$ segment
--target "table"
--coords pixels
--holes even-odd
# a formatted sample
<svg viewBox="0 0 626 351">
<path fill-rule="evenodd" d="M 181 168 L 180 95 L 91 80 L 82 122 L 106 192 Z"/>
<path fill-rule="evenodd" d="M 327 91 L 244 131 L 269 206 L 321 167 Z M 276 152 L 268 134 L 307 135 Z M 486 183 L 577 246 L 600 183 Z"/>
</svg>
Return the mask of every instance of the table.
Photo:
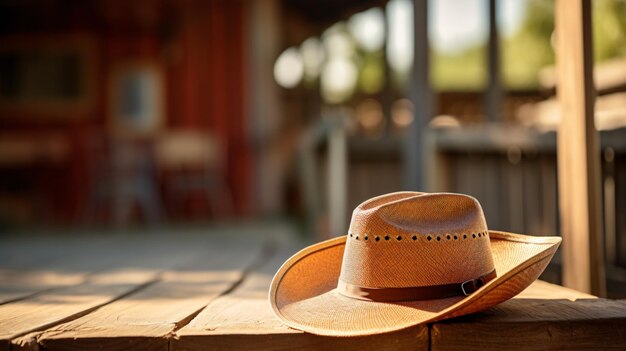
<svg viewBox="0 0 626 351">
<path fill-rule="evenodd" d="M 288 328 L 272 315 L 267 300 L 268 285 L 276 269 L 287 257 L 304 244 L 295 240 L 291 229 L 285 225 L 250 225 L 220 226 L 207 229 L 176 229 L 139 233 L 119 233 L 93 232 L 80 236 L 63 233 L 40 235 L 0 235 L 0 350 L 84 350 L 95 349 L 118 350 L 190 350 L 279 349 L 406 350 L 565 349 L 626 349 L 626 301 L 601 299 L 544 282 L 538 281 L 516 298 L 481 313 L 387 334 L 364 337 L 344 338 L 316 336 Z"/>
<path fill-rule="evenodd" d="M 71 197 L 65 193 L 61 194 L 58 188 L 66 188 L 68 184 L 72 184 L 72 174 L 70 164 L 71 146 L 67 136 L 57 132 L 33 132 L 5 131 L 0 132 L 0 194 L 0 216 L 11 224 L 23 222 L 54 222 L 66 217 L 71 206 Z"/>
</svg>

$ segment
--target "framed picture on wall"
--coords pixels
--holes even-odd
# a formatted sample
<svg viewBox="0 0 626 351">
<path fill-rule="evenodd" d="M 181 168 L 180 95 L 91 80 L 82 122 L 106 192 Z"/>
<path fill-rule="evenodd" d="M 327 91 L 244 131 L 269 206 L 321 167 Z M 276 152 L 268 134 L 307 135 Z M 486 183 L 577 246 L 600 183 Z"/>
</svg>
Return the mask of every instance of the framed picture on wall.
<svg viewBox="0 0 626 351">
<path fill-rule="evenodd" d="M 148 61 L 127 63 L 117 65 L 112 69 L 110 91 L 110 118 L 114 132 L 126 135 L 140 135 L 153 134 L 161 128 L 163 122 L 164 78 L 162 67 L 157 62 Z"/>
<path fill-rule="evenodd" d="M 96 44 L 93 38 L 86 34 L 51 34 L 49 35 L 18 35 L 0 38 L 2 45 L 0 45 L 0 113 L 3 118 L 60 118 L 64 119 L 89 116 L 93 112 L 95 97 L 95 81 L 97 64 Z"/>
</svg>

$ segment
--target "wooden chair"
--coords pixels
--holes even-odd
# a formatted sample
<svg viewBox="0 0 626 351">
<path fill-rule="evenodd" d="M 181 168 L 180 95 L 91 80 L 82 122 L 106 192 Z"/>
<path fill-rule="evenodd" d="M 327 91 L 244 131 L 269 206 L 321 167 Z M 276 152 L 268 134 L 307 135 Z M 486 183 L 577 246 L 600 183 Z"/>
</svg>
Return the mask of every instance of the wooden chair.
<svg viewBox="0 0 626 351">
<path fill-rule="evenodd" d="M 136 205 L 140 209 L 148 225 L 154 225 L 161 222 L 165 218 L 165 214 L 156 181 L 156 172 L 150 142 L 102 135 L 88 137 L 86 141 L 87 165 L 90 181 L 86 204 L 82 217 L 83 224 L 89 224 L 97 220 L 103 211 L 109 213 L 114 226 L 121 227 L 128 225 L 132 219 L 133 211 Z"/>
<path fill-rule="evenodd" d="M 180 130 L 165 133 L 158 136 L 155 143 L 154 148 L 157 165 L 163 176 L 164 193 L 173 204 L 169 207 L 176 211 L 184 213 L 186 201 L 194 194 L 203 195 L 206 199 L 213 216 L 217 218 L 223 218 L 231 215 L 233 210 L 233 203 L 231 191 L 226 181 L 225 152 L 220 141 L 211 134 L 202 131 Z"/>
</svg>

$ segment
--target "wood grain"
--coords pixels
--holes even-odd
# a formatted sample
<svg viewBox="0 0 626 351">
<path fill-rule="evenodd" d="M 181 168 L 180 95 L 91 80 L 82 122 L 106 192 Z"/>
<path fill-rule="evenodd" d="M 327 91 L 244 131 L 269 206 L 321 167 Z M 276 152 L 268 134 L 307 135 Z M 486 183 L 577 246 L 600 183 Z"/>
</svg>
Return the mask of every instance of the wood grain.
<svg viewBox="0 0 626 351">
<path fill-rule="evenodd" d="M 22 238 L 10 240 L 6 237 L 1 239 L 0 246 L 0 304 L 3 304 L 25 298 L 45 291 L 85 283 L 90 273 L 103 270 L 111 267 L 111 260 L 110 253 L 115 251 L 113 245 L 119 243 L 109 238 L 98 237 L 69 239 L 62 236 L 34 236 L 27 238 Z"/>
<path fill-rule="evenodd" d="M 63 245 L 48 245 L 45 240 L 41 243 L 32 243 L 30 253 L 42 252 L 51 247 L 59 247 L 59 252 L 68 254 L 69 258 L 45 267 L 45 269 L 29 269 L 26 273 L 15 269 L 6 273 L 11 278 L 4 283 L 9 285 L 21 282 L 18 278 L 29 279 L 44 278 L 57 286 L 13 302 L 8 302 L 0 306 L 0 344 L 26 345 L 31 343 L 32 333 L 39 331 L 84 315 L 101 306 L 139 289 L 149 283 L 154 282 L 168 269 L 185 264 L 206 253 L 194 248 L 194 244 L 201 247 L 204 241 L 194 240 L 190 243 L 174 241 L 168 238 L 159 237 L 149 240 L 139 237 L 110 237 L 103 240 L 94 237 L 90 243 L 80 239 L 74 239 Z M 67 286 L 60 288 L 56 279 L 62 279 Z M 69 252 L 64 251 L 69 248 Z"/>
<path fill-rule="evenodd" d="M 318 336 L 291 329 L 282 324 L 272 313 L 267 302 L 267 290 L 273 274 L 285 259 L 279 256 L 273 262 L 251 273 L 244 283 L 231 293 L 215 300 L 186 326 L 178 331 L 171 343 L 171 350 L 202 350 L 206 349 L 219 350 L 250 348 L 259 350 L 290 349 L 294 348 L 305 349 L 428 349 L 429 339 L 427 327 L 420 326 L 395 333 L 356 338 L 338 338 Z M 558 317 L 558 307 L 554 307 L 555 303 L 562 307 L 564 302 L 577 300 L 592 301 L 597 300 L 594 296 L 541 281 L 536 281 L 516 298 L 522 300 L 499 314 L 501 323 L 517 323 L 535 310 L 537 304 L 554 306 L 535 318 L 523 322 L 536 325 L 539 330 L 548 322 Z M 457 336 L 462 341 L 473 337 L 473 322 L 481 329 L 481 317 L 466 326 Z M 600 318 L 608 318 L 606 323 L 625 317 L 626 313 L 618 311 Z M 432 328 L 445 334 L 448 323 L 436 323 Z M 600 337 L 596 330 L 591 330 L 587 337 Z M 462 348 L 460 343 L 452 343 L 451 349 Z M 597 307 L 591 305 L 585 310 L 592 311 Z M 567 321 L 568 317 L 567 313 L 560 319 Z M 439 324 L 446 324 L 441 330 Z M 439 346 L 447 346 L 439 342 Z"/>
<path fill-rule="evenodd" d="M 558 76 L 557 93 L 561 118 L 557 135 L 558 185 L 560 217 L 563 242 L 563 285 L 601 296 L 606 296 L 602 234 L 602 225 L 600 195 L 599 149 L 598 134 L 594 125 L 594 109 L 595 93 L 592 74 L 593 67 L 592 44 L 591 0 L 557 0 L 556 5 L 556 59 Z"/>
<path fill-rule="evenodd" d="M 48 350 L 80 350 L 99 349 L 118 350 L 125 349 L 164 350 L 169 347 L 168 337 L 178 328 L 186 323 L 212 300 L 229 289 L 241 279 L 245 270 L 257 259 L 260 252 L 259 241 L 246 245 L 233 246 L 215 245 L 205 248 L 205 254 L 189 265 L 164 273 L 160 281 L 136 293 L 106 305 L 82 317 L 49 329 L 37 336 L 37 343 Z"/>
<path fill-rule="evenodd" d="M 96 349 L 119 350 L 125 349 L 164 350 L 285 349 L 409 350 L 488 349 L 623 349 L 626 344 L 626 302 L 600 299 L 590 295 L 544 282 L 537 281 L 515 298 L 486 311 L 425 326 L 419 326 L 388 334 L 351 338 L 323 337 L 288 328 L 275 318 L 267 301 L 267 292 L 273 273 L 296 249 L 281 250 L 279 254 L 259 256 L 264 239 L 248 237 L 236 240 L 223 236 L 193 237 L 144 238 L 136 239 L 141 245 L 123 245 L 124 241 L 116 240 L 117 254 L 107 251 L 114 263 L 105 270 L 93 274 L 82 284 L 61 288 L 0 306 L 0 350 L 85 350 Z M 81 268 L 66 267 L 68 273 Z M 140 282 L 153 282 L 145 286 Z"/>
<path fill-rule="evenodd" d="M 270 308 L 267 296 L 270 282 L 274 274 L 290 254 L 278 254 L 269 264 L 252 272 L 244 282 L 233 292 L 215 300 L 186 326 L 177 332 L 171 344 L 171 350 L 221 350 L 244 349 L 267 350 L 322 350 L 326 349 L 349 350 L 428 350 L 428 329 L 424 326 L 387 334 L 382 334 L 373 336 L 344 338 L 320 336 L 306 333 L 287 327 L 276 318 Z"/>
<path fill-rule="evenodd" d="M 549 349 L 570 350 L 624 350 L 626 343 L 626 302 L 602 299 L 579 299 L 575 301 L 564 299 L 532 299 L 516 298 L 483 312 L 434 324 L 431 328 L 431 350 L 438 350 L 545 350 Z"/>
<path fill-rule="evenodd" d="M 136 270 L 143 269 L 153 271 L 164 270 L 189 261 L 201 253 L 194 246 L 206 244 L 207 238 L 194 237 L 187 241 L 166 235 L 155 233 L 149 239 L 143 236 L 114 234 L 102 235 L 96 234 L 70 237 L 61 235 L 33 236 L 28 239 L 10 240 L 3 238 L 4 242 L 0 242 L 0 304 L 18 300 L 46 291 L 85 283 L 89 281 L 92 275 L 102 272 L 116 271 L 130 267 Z"/>
<path fill-rule="evenodd" d="M 564 287 L 539 280 L 538 280 L 533 283 L 525 290 L 518 294 L 514 299 L 565 299 L 573 301 L 580 299 L 592 299 L 596 298 L 595 296 Z"/>
<path fill-rule="evenodd" d="M 11 341 L 25 334 L 48 328 L 62 322 L 76 318 L 118 298 L 136 290 L 156 279 L 156 274 L 152 272 L 119 272 L 121 273 L 99 275 L 90 282 L 45 293 L 26 299 L 0 306 L 0 345 L 7 350 Z"/>
</svg>

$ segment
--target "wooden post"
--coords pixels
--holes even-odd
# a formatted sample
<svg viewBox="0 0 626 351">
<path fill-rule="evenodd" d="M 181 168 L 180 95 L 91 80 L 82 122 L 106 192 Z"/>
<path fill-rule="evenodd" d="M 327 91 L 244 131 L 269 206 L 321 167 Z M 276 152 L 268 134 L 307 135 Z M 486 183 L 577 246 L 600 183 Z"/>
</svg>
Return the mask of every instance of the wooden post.
<svg viewBox="0 0 626 351">
<path fill-rule="evenodd" d="M 414 104 L 414 122 L 409 126 L 405 145 L 404 160 L 406 190 L 423 190 L 425 185 L 424 174 L 424 154 L 433 150 L 425 150 L 424 133 L 427 125 L 433 114 L 433 95 L 430 86 L 428 28 L 428 0 L 413 0 L 414 10 L 414 59 L 410 82 L 410 99 Z"/>
<path fill-rule="evenodd" d="M 563 284 L 568 287 L 601 296 L 605 296 L 605 280 L 602 241 L 598 134 L 594 126 L 594 103 L 595 95 L 592 72 L 593 67 L 592 46 L 591 0 L 556 0 L 556 24 L 557 90 L 561 119 L 558 132 L 558 175 L 560 216 L 563 241 Z"/>
<path fill-rule="evenodd" d="M 247 45 L 246 49 L 247 79 L 247 122 L 253 145 L 253 164 L 255 177 L 252 177 L 253 194 L 258 211 L 263 214 L 272 214 L 284 211 L 284 203 L 282 199 L 280 188 L 284 181 L 280 162 L 272 151 L 271 143 L 277 136 L 283 117 L 282 113 L 283 109 L 280 93 L 273 77 L 273 71 L 266 67 L 272 67 L 282 45 L 281 25 L 281 6 L 278 0 L 251 1 L 246 8 Z"/>
<path fill-rule="evenodd" d="M 380 96 L 380 102 L 382 107 L 385 120 L 384 135 L 390 135 L 393 129 L 392 112 L 392 107 L 394 96 L 394 88 L 392 82 L 392 76 L 393 76 L 388 53 L 389 40 L 387 38 L 383 43 L 382 51 L 384 56 L 383 74 L 384 80 L 384 84 Z M 385 30 L 385 33 L 391 33 L 391 27 L 387 10 L 387 6 L 382 6 Z"/>
<path fill-rule="evenodd" d="M 340 111 L 329 117 L 334 119 L 331 124 L 328 136 L 328 205 L 330 233 L 331 237 L 345 235 L 348 229 L 347 220 L 347 205 L 348 189 L 347 185 L 348 171 L 347 138 L 344 123 L 344 111 Z"/>
<path fill-rule="evenodd" d="M 496 0 L 488 0 L 489 10 L 489 31 L 487 59 L 488 71 L 488 84 L 485 99 L 485 111 L 486 119 L 491 122 L 498 121 L 502 116 L 502 97 L 503 97 L 501 80 L 500 65 L 499 38 L 497 24 L 497 9 Z"/>
<path fill-rule="evenodd" d="M 318 140 L 314 129 L 309 129 L 301 136 L 298 152 L 298 168 L 299 182 L 301 186 L 301 192 L 304 196 L 304 201 L 309 234 L 313 234 L 316 239 L 327 239 L 327 233 L 324 233 L 324 238 L 319 238 L 318 224 L 320 216 L 320 211 L 321 207 L 320 202 L 319 190 L 321 186 L 318 180 L 318 166 L 315 153 Z"/>
</svg>

